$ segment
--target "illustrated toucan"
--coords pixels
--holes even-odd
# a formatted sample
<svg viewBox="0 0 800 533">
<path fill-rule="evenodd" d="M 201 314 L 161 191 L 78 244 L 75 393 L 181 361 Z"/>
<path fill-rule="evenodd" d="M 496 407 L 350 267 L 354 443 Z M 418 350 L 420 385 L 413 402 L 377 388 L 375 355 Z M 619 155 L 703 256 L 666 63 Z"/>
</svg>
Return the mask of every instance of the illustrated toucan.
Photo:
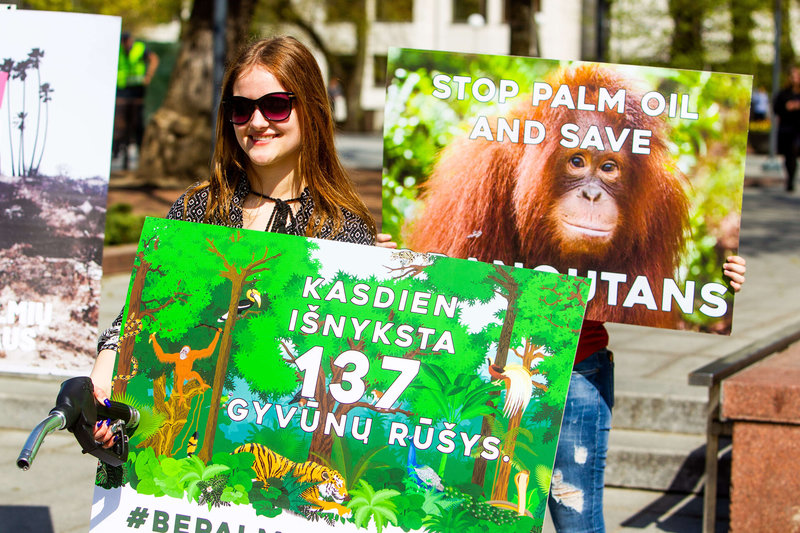
<svg viewBox="0 0 800 533">
<path fill-rule="evenodd" d="M 261 295 L 259 291 L 255 289 L 249 289 L 246 294 L 247 299 L 240 300 L 237 306 L 237 315 L 240 315 L 250 308 L 255 304 L 259 307 L 261 307 Z M 217 322 L 225 322 L 228 318 L 228 311 L 225 314 L 218 318 Z"/>
</svg>

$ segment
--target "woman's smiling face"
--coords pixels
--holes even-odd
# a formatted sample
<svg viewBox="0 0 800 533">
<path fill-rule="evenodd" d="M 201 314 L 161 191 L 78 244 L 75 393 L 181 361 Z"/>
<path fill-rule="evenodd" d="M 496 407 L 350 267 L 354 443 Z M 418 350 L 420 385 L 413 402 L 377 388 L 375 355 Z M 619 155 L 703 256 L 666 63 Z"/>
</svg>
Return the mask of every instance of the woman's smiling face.
<svg viewBox="0 0 800 533">
<path fill-rule="evenodd" d="M 248 123 L 232 126 L 239 144 L 248 157 L 253 170 L 257 171 L 266 167 L 297 166 L 299 158 L 301 140 L 300 123 L 297 115 L 298 111 L 295 104 L 288 118 L 281 121 L 270 121 L 263 116 L 257 107 Z M 233 96 L 240 96 L 254 100 L 268 93 L 287 91 L 280 82 L 264 66 L 256 65 L 242 73 L 233 86 Z"/>
</svg>

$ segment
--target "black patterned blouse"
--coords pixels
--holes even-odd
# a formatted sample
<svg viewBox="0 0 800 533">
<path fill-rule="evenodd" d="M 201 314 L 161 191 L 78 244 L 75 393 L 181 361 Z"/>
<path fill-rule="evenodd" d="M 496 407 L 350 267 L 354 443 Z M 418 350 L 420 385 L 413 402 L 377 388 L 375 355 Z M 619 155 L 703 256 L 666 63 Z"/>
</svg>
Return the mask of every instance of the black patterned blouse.
<svg viewBox="0 0 800 533">
<path fill-rule="evenodd" d="M 317 238 L 367 245 L 375 245 L 375 240 L 368 225 L 358 216 L 342 208 L 344 223 L 339 233 L 332 235 L 332 226 L 329 222 L 320 231 Z M 202 223 L 209 195 L 208 189 L 204 188 L 189 198 L 184 209 L 184 202 L 188 193 L 183 194 L 171 207 L 166 218 L 172 220 L 179 220 Z M 289 218 L 285 233 L 303 236 L 313 215 L 314 206 L 312 196 L 306 187 L 300 195 L 300 208 L 294 216 Z M 209 223 L 216 225 L 225 225 L 236 228 L 243 228 L 243 214 L 242 205 L 246 197 L 250 192 L 250 186 L 247 179 L 241 179 L 235 189 L 230 208 L 230 223 L 212 219 Z M 122 321 L 122 310 L 110 327 L 101 333 L 98 340 L 98 353 L 106 349 L 117 350 Z"/>
</svg>

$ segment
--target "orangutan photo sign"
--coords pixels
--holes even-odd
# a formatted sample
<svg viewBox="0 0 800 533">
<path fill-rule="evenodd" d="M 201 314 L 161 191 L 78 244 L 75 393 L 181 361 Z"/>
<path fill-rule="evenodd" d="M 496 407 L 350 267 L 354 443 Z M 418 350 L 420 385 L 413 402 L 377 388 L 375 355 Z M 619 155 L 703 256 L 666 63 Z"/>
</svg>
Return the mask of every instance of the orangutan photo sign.
<svg viewBox="0 0 800 533">
<path fill-rule="evenodd" d="M 400 49 L 390 50 L 384 133 L 383 226 L 401 246 L 422 253 L 435 253 L 588 277 L 592 282 L 586 319 L 727 334 L 731 331 L 734 293 L 721 274 L 726 256 L 737 253 L 752 77 L 748 76 L 660 68 Z"/>
</svg>

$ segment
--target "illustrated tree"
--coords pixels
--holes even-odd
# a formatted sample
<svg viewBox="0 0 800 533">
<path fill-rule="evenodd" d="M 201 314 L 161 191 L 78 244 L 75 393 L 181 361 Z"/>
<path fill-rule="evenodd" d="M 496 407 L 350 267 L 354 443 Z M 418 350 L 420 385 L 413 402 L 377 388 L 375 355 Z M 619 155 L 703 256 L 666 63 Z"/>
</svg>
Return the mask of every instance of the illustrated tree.
<svg viewBox="0 0 800 533">
<path fill-rule="evenodd" d="M 161 313 L 177 303 L 187 304 L 191 293 L 199 293 L 199 280 L 188 272 L 183 277 L 178 266 L 173 264 L 171 272 L 161 266 L 162 261 L 173 256 L 177 246 L 185 244 L 181 241 L 175 241 L 173 235 L 165 232 L 162 236 L 155 232 L 142 240 L 135 256 L 128 298 L 126 319 L 118 347 L 117 368 L 117 376 L 129 375 L 131 371 L 131 362 L 135 343 L 141 332 L 150 330 Z M 117 394 L 125 394 L 128 380 L 116 379 L 113 384 L 112 391 Z M 185 320 L 191 320 L 191 315 L 183 315 L 179 313 L 175 316 L 185 316 Z"/>
<path fill-rule="evenodd" d="M 209 307 L 214 290 L 213 277 L 202 274 L 202 265 L 192 261 L 183 261 L 176 257 L 175 250 L 201 247 L 204 242 L 201 232 L 193 232 L 194 225 L 182 222 L 166 231 L 161 220 L 149 218 L 143 230 L 141 243 L 135 257 L 131 283 L 129 289 L 126 321 L 121 335 L 113 393 L 125 394 L 132 376 L 132 359 L 137 358 L 140 370 L 152 384 L 153 408 L 165 418 L 160 430 L 141 443 L 138 447 L 153 447 L 157 454 L 171 453 L 176 438 L 186 423 L 192 399 L 204 392 L 200 384 L 194 380 L 187 382 L 182 399 L 166 393 L 176 370 L 174 365 L 162 363 L 156 356 L 152 343 L 146 341 L 153 333 L 168 353 L 178 352 L 183 345 L 200 346 L 209 344 L 207 329 L 200 326 L 202 313 Z"/>
<path fill-rule="evenodd" d="M 441 421 L 456 425 L 463 421 L 478 417 L 494 416 L 498 412 L 495 404 L 498 399 L 496 395 L 486 402 L 486 398 L 499 390 L 493 383 L 484 381 L 475 373 L 460 373 L 454 379 L 450 378 L 443 368 L 437 365 L 424 363 L 421 368 L 430 379 L 414 387 L 420 390 L 426 392 L 430 401 L 427 405 L 425 415 Z M 441 454 L 440 462 L 437 472 L 440 477 L 444 475 L 447 462 L 448 454 Z"/>
<path fill-rule="evenodd" d="M 520 348 L 512 347 L 511 352 L 522 360 L 522 367 L 532 381 L 535 394 L 540 395 L 549 391 L 549 383 L 556 383 L 558 390 L 552 391 L 554 397 L 563 402 L 568 384 L 568 379 L 584 315 L 588 290 L 588 280 L 562 275 L 550 276 L 550 281 L 544 282 L 541 275 L 527 271 L 515 271 L 514 274 L 522 290 L 517 302 L 520 318 L 516 320 L 512 337 Z M 512 465 L 512 461 L 499 461 L 492 489 L 492 500 L 507 500 L 507 493 Z M 520 427 L 524 412 L 523 407 L 506 413 L 509 419 L 508 428 L 501 452 L 513 458 L 518 432 L 514 430 Z M 550 358 L 559 360 L 559 365 L 540 365 Z M 541 381 L 533 380 L 536 373 L 544 377 Z"/>
<path fill-rule="evenodd" d="M 224 327 L 219 347 L 211 389 L 212 393 L 202 446 L 197 456 L 206 463 L 210 462 L 212 454 L 221 398 L 228 370 L 234 331 L 237 321 L 247 317 L 247 311 L 240 315 L 238 305 L 248 288 L 258 280 L 258 275 L 269 270 L 266 264 L 282 254 L 269 255 L 269 248 L 265 246 L 263 254 L 259 257 L 249 249 L 241 233 L 237 232 L 228 239 L 227 247 L 218 246 L 213 238 L 208 238 L 208 251 L 222 260 L 223 266 L 218 275 L 230 283 L 230 295 Z"/>
<path fill-rule="evenodd" d="M 493 293 L 503 298 L 507 302 L 494 360 L 492 364 L 499 367 L 505 367 L 508 359 L 508 354 L 511 343 L 512 334 L 518 311 L 517 302 L 520 295 L 520 285 L 514 275 L 522 271 L 512 271 L 499 265 L 493 265 L 495 273 L 486 277 L 483 281 Z M 483 486 L 486 472 L 487 462 L 483 457 L 477 457 L 473 468 L 472 483 Z M 486 437 L 491 436 L 492 419 L 494 418 L 490 415 L 484 417 L 481 430 L 481 436 Z"/>
</svg>

